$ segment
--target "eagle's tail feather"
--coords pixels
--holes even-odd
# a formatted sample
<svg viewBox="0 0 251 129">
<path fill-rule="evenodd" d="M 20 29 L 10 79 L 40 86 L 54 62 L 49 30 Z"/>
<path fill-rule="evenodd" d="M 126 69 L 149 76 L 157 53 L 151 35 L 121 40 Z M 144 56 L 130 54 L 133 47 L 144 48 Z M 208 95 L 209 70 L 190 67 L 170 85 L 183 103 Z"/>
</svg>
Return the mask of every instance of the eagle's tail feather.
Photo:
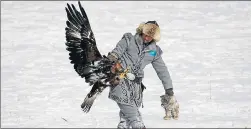
<svg viewBox="0 0 251 129">
<path fill-rule="evenodd" d="M 91 96 L 90 95 L 90 94 L 87 95 L 84 101 L 81 106 L 82 110 L 86 113 L 87 113 L 91 110 L 90 109 L 92 106 L 94 102 L 94 101 L 98 95 L 100 93 L 97 92 Z"/>
</svg>

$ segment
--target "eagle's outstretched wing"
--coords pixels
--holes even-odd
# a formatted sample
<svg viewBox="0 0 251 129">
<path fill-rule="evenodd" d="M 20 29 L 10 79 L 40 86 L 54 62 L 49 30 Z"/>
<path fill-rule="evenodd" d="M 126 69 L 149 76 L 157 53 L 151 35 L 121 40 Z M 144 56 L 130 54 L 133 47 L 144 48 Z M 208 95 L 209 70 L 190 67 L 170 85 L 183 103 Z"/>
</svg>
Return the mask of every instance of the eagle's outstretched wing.
<svg viewBox="0 0 251 129">
<path fill-rule="evenodd" d="M 124 73 L 124 71 L 119 63 L 108 59 L 106 56 L 101 56 L 101 55 L 97 48 L 95 39 L 87 16 L 83 7 L 80 2 L 78 2 L 80 10 L 79 12 L 72 3 L 71 7 L 68 3 L 66 9 L 68 20 L 66 21 L 67 27 L 65 28 L 66 34 L 66 43 L 67 48 L 65 49 L 69 51 L 69 58 L 74 66 L 75 71 L 83 78 L 85 78 L 85 80 L 92 88 L 90 92 L 87 95 L 84 101 L 81 106 L 82 110 L 87 113 L 90 109 L 92 107 L 93 103 L 96 98 L 106 87 L 118 85 L 119 81 Z M 116 63 L 118 65 L 113 65 Z"/>
<path fill-rule="evenodd" d="M 69 54 L 69 60 L 70 58 L 72 64 L 74 64 L 74 68 L 75 70 L 81 77 L 86 79 L 90 75 L 93 70 L 91 67 L 95 61 L 101 60 L 103 58 L 97 48 L 95 38 L 92 30 L 87 16 L 84 9 L 81 4 L 82 3 L 78 2 L 80 10 L 80 12 L 79 12 L 72 3 L 71 7 L 68 3 L 66 9 L 68 20 L 66 21 L 67 27 L 65 28 L 66 32 L 66 43 L 67 49 L 70 53 Z"/>
<path fill-rule="evenodd" d="M 66 22 L 67 26 L 65 29 L 66 33 L 66 43 L 67 48 L 65 49 L 69 51 L 69 58 L 72 64 L 74 64 L 74 68 L 78 75 L 85 79 L 85 80 L 92 88 L 90 92 L 87 95 L 84 101 L 81 106 L 82 110 L 87 113 L 92 106 L 95 99 L 96 99 L 97 95 L 101 93 L 106 87 L 111 85 L 110 82 L 115 79 L 116 74 L 112 73 L 111 69 L 114 63 L 114 62 L 110 61 L 106 56 L 101 56 L 101 55 L 97 48 L 95 39 L 87 16 L 83 7 L 79 1 L 78 3 L 80 10 L 79 12 L 72 3 L 71 7 L 68 3 L 66 8 L 67 18 L 68 18 Z"/>
</svg>

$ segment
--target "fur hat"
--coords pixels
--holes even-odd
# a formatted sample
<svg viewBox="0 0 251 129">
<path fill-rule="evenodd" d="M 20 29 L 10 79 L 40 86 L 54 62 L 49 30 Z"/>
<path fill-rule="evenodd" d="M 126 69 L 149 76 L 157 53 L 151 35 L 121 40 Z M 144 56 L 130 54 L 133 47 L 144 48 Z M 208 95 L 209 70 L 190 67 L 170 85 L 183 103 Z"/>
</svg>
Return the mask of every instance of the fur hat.
<svg viewBox="0 0 251 129">
<path fill-rule="evenodd" d="M 138 27 L 137 29 L 136 27 L 136 33 L 141 34 L 142 34 L 142 33 L 147 35 L 151 37 L 157 42 L 159 41 L 161 36 L 160 34 L 160 30 L 159 26 L 156 21 L 149 21 L 145 23 L 141 23 Z"/>
</svg>

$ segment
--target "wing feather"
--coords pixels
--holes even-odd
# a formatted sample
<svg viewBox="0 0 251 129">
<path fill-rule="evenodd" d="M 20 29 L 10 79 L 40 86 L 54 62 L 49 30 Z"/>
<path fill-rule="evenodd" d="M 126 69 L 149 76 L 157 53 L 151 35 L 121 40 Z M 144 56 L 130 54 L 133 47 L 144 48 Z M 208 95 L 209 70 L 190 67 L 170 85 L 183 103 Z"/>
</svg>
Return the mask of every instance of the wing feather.
<svg viewBox="0 0 251 129">
<path fill-rule="evenodd" d="M 69 3 L 65 9 L 67 14 L 68 21 L 67 19 L 66 23 L 67 27 L 65 29 L 66 38 L 66 42 L 65 45 L 67 46 L 66 50 L 69 51 L 69 58 L 71 62 L 70 63 L 74 64 L 74 68 L 77 73 L 82 77 L 87 77 L 93 71 L 90 66 L 91 66 L 92 62 L 97 61 L 102 59 L 102 57 L 96 45 L 96 41 L 87 16 L 85 11 L 80 2 L 78 2 L 80 10 L 79 12 L 72 3 L 71 7 Z"/>
<path fill-rule="evenodd" d="M 67 6 L 69 8 L 66 8 L 67 16 L 70 22 L 72 22 L 76 27 L 81 28 L 81 24 L 82 23 L 78 22 L 78 20 L 75 16 L 75 14 L 72 9 L 70 5 L 68 3 Z"/>
</svg>

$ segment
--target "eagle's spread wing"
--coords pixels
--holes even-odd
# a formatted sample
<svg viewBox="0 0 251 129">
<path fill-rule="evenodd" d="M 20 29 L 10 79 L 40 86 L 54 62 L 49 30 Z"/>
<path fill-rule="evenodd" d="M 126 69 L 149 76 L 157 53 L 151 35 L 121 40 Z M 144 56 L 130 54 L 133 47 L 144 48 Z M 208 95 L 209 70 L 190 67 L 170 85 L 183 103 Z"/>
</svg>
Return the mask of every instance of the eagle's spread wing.
<svg viewBox="0 0 251 129">
<path fill-rule="evenodd" d="M 120 75 L 123 71 L 121 67 L 114 67 L 115 62 L 110 60 L 106 57 L 101 55 L 97 48 L 95 39 L 87 16 L 83 7 L 82 7 L 80 2 L 78 2 L 80 10 L 80 12 L 76 10 L 75 6 L 67 4 L 66 10 L 68 19 L 66 22 L 67 26 L 65 29 L 66 33 L 66 45 L 69 52 L 69 58 L 71 62 L 74 66 L 75 71 L 83 78 L 85 78 L 85 81 L 91 85 L 92 87 L 91 91 L 87 95 L 84 101 L 81 106 L 82 110 L 87 113 L 90 109 L 92 107 L 93 103 L 96 98 L 106 87 L 110 86 L 114 86 L 118 84 Z M 113 73 L 111 70 L 113 68 Z"/>
<path fill-rule="evenodd" d="M 93 70 L 91 67 L 95 61 L 101 60 L 103 58 L 97 48 L 95 38 L 93 33 L 87 16 L 84 9 L 81 4 L 82 3 L 78 2 L 80 10 L 80 12 L 79 12 L 72 3 L 71 7 L 68 3 L 66 9 L 68 20 L 66 21 L 67 27 L 65 28 L 66 32 L 66 43 L 67 49 L 70 53 L 69 54 L 71 62 L 74 66 L 75 71 L 83 78 L 85 78 L 90 75 Z"/>
</svg>

